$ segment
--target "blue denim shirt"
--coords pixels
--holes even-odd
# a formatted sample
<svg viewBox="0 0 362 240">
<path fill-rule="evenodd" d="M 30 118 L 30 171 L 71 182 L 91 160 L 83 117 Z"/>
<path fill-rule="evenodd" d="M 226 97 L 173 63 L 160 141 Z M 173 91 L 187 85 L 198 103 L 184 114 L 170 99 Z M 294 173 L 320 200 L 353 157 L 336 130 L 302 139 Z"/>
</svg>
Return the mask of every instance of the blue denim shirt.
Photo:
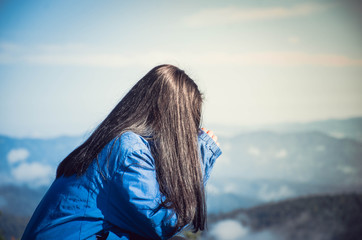
<svg viewBox="0 0 362 240">
<path fill-rule="evenodd" d="M 142 137 L 132 132 L 125 132 L 120 138 L 116 138 L 106 145 L 99 155 L 98 162 L 94 160 L 83 176 L 61 177 L 55 180 L 35 211 L 22 237 L 23 240 L 32 239 L 95 239 L 102 236 L 108 239 L 130 239 L 133 233 L 148 239 L 167 239 L 174 228 L 177 218 L 176 214 L 171 209 L 161 208 L 154 212 L 164 198 L 160 192 L 156 176 L 154 160 L 151 154 L 149 143 Z M 205 185 L 216 158 L 222 153 L 220 149 L 208 135 L 200 130 L 199 138 L 200 158 L 203 171 Z"/>
</svg>

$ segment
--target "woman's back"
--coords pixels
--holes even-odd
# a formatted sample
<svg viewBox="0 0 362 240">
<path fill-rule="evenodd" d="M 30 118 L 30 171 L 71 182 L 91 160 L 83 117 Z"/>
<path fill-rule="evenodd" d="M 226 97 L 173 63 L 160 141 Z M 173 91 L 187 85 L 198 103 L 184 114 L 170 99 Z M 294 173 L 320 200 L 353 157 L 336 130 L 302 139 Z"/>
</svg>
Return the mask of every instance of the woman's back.
<svg viewBox="0 0 362 240">
<path fill-rule="evenodd" d="M 113 195 L 126 193 L 118 190 L 122 184 L 127 184 L 127 177 L 123 177 L 123 182 L 117 182 L 122 176 L 120 174 L 125 165 L 136 159 L 128 157 L 138 151 L 143 151 L 146 155 L 149 150 L 148 144 L 142 137 L 130 132 L 126 132 L 120 138 L 112 140 L 102 151 L 99 157 L 99 168 L 96 160 L 94 161 L 85 174 L 78 177 L 75 175 L 68 177 L 61 177 L 55 180 L 36 211 L 24 234 L 23 239 L 33 239 L 32 235 L 27 236 L 27 230 L 37 234 L 35 239 L 50 239 L 54 236 L 58 236 L 61 239 L 86 239 L 97 234 L 101 235 L 104 232 L 112 231 L 112 228 L 116 223 L 118 228 L 124 227 L 124 235 L 127 236 L 127 231 L 134 230 L 131 223 L 120 217 L 119 214 L 126 215 L 128 210 L 131 210 L 127 199 L 133 197 L 128 195 L 118 196 Z M 147 195 L 157 190 L 147 189 Z M 129 213 L 130 217 L 136 217 L 133 213 Z M 148 166 L 144 163 L 138 162 L 137 164 Z M 121 213 L 117 213 L 119 209 L 123 209 Z M 152 175 L 152 171 L 148 175 Z"/>
<path fill-rule="evenodd" d="M 131 235 L 140 238 L 157 239 L 169 237 L 174 228 L 177 218 L 172 210 L 163 208 L 154 211 L 164 199 L 160 192 L 156 177 L 156 173 L 149 143 L 142 137 L 132 132 L 125 132 L 121 137 L 113 139 L 101 152 L 98 158 L 98 163 L 94 160 L 84 175 L 57 178 L 48 191 L 35 212 L 24 234 L 22 239 L 54 239 L 54 235 L 59 239 L 97 239 L 96 235 L 116 239 L 129 239 Z M 215 143 L 203 132 L 199 137 L 199 145 L 201 149 L 203 164 L 206 176 L 212 166 L 214 161 L 221 153 Z"/>
<path fill-rule="evenodd" d="M 136 83 L 94 131 L 87 140 L 69 154 L 58 166 L 56 179 L 34 214 L 24 234 L 23 239 L 96 239 L 123 239 L 135 238 L 162 239 L 170 237 L 187 225 L 191 225 L 196 232 L 204 230 L 206 222 L 206 207 L 204 183 L 215 160 L 221 153 L 216 143 L 216 138 L 210 130 L 207 134 L 200 129 L 201 121 L 202 95 L 196 84 L 183 70 L 171 65 L 160 65 L 152 69 Z M 140 136 L 147 136 L 148 141 Z"/>
</svg>

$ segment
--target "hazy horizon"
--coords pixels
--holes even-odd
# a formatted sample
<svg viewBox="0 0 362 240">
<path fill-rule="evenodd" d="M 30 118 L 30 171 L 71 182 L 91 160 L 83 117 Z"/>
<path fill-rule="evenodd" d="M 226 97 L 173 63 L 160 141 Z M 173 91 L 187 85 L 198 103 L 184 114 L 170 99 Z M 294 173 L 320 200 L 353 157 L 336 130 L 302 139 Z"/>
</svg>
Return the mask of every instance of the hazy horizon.
<svg viewBox="0 0 362 240">
<path fill-rule="evenodd" d="M 203 121 L 205 126 L 249 126 L 299 122 L 310 122 L 331 119 L 343 119 L 362 116 L 362 57 L 361 2 L 356 0 L 329 0 L 307 1 L 296 0 L 258 1 L 242 1 L 232 0 L 227 2 L 213 1 L 184 1 L 180 2 L 156 1 L 121 2 L 117 1 L 102 2 L 74 1 L 51 2 L 45 1 L 28 2 L 4 1 L 0 5 L 0 109 L 2 116 L 0 123 L 0 134 L 21 137 L 51 137 L 63 135 L 81 135 L 92 131 L 106 116 L 126 92 L 155 65 L 169 63 L 180 67 L 194 79 L 205 96 Z"/>
</svg>

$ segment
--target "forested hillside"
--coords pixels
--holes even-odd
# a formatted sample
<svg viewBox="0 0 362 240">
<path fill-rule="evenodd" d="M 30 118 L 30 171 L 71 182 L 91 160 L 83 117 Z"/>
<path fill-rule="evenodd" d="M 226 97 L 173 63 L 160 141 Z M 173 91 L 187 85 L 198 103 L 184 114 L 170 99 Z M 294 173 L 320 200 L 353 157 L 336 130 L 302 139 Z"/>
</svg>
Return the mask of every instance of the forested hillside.
<svg viewBox="0 0 362 240">
<path fill-rule="evenodd" d="M 237 222 L 244 231 L 240 231 L 239 239 L 258 239 L 262 240 L 261 236 L 267 236 L 265 240 L 269 239 L 290 240 L 303 240 L 307 239 L 312 240 L 357 240 L 361 239 L 362 233 L 362 194 L 352 194 L 327 195 L 319 196 L 302 197 L 263 205 L 247 209 L 239 209 L 225 214 L 213 215 L 209 216 L 210 231 L 203 233 L 203 239 L 220 239 L 221 231 L 217 232 L 213 231 L 224 222 L 232 223 Z"/>
</svg>

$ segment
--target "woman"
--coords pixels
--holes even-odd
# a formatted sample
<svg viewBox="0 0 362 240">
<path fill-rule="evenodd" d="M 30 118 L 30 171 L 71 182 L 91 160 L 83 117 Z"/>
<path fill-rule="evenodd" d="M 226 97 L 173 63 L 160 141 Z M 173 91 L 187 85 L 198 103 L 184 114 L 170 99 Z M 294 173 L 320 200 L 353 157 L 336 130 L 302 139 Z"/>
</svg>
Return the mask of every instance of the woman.
<svg viewBox="0 0 362 240">
<path fill-rule="evenodd" d="M 23 235 L 24 239 L 168 239 L 189 225 L 196 231 L 204 229 L 206 220 L 205 191 L 204 186 L 215 160 L 221 152 L 211 131 L 200 130 L 202 96 L 193 80 L 186 75 L 183 71 L 172 65 L 160 65 L 148 72 L 126 95 L 85 142 L 68 155 L 58 166 L 56 179 L 46 194 L 33 215 Z"/>
</svg>

